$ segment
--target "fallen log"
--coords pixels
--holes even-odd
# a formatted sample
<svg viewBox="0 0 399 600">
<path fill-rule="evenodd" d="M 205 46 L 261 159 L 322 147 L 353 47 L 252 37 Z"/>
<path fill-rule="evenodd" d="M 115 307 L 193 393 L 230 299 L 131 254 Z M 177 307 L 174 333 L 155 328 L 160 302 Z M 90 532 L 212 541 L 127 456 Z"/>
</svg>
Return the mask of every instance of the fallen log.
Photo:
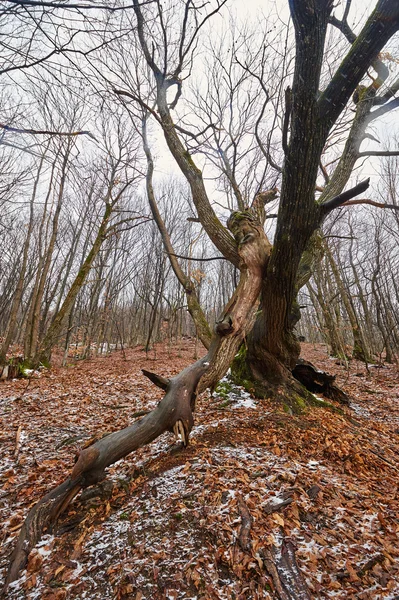
<svg viewBox="0 0 399 600">
<path fill-rule="evenodd" d="M 193 415 L 197 393 L 216 384 L 228 369 L 242 342 L 248 334 L 254 323 L 260 295 L 263 269 L 272 248 L 261 226 L 248 212 L 230 216 L 228 225 L 238 240 L 242 238 L 241 229 L 252 230 L 253 234 L 245 244 L 239 244 L 238 251 L 241 259 L 239 284 L 222 314 L 220 322 L 228 321 L 231 325 L 229 331 L 215 332 L 207 354 L 177 375 L 169 379 L 145 370 L 143 372 L 154 384 L 166 391 L 165 395 L 156 408 L 128 427 L 101 438 L 82 450 L 68 479 L 47 494 L 29 511 L 12 555 L 6 581 L 6 587 L 17 578 L 26 564 L 29 553 L 40 539 L 43 532 L 50 532 L 61 514 L 80 491 L 103 480 L 106 475 L 106 468 L 125 457 L 138 448 L 150 443 L 166 431 L 173 432 L 187 445 L 193 424 Z"/>
<path fill-rule="evenodd" d="M 193 425 L 193 403 L 195 399 L 195 391 L 199 380 L 209 367 L 209 363 L 206 357 L 188 367 L 177 376 L 169 380 L 165 396 L 155 409 L 138 421 L 126 428 L 106 436 L 81 451 L 69 478 L 42 498 L 29 512 L 20 532 L 17 544 L 11 557 L 9 570 L 6 580 L 6 587 L 17 578 L 20 571 L 26 564 L 30 551 L 40 539 L 44 532 L 50 532 L 61 514 L 81 490 L 104 479 L 106 468 L 140 447 L 149 443 L 166 431 L 178 433 L 182 438 L 183 444 L 187 446 L 189 434 Z"/>
</svg>

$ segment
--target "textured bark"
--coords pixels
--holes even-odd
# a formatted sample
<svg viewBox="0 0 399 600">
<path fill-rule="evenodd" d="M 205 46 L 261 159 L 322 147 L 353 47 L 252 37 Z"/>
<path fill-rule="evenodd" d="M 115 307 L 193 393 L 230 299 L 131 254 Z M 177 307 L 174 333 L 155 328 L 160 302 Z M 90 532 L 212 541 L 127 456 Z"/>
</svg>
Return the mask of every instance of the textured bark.
<svg viewBox="0 0 399 600">
<path fill-rule="evenodd" d="M 101 249 L 102 244 L 106 237 L 107 226 L 112 213 L 112 208 L 111 203 L 107 202 L 100 226 L 95 240 L 90 250 L 68 292 L 58 312 L 48 330 L 41 344 L 34 362 L 38 363 L 43 361 L 49 363 L 51 359 L 51 352 L 61 333 L 65 322 L 79 292 L 83 285 L 96 257 Z"/>
<path fill-rule="evenodd" d="M 34 204 L 36 197 L 37 190 L 46 152 L 44 151 L 39 164 L 37 174 L 34 183 L 30 201 L 29 220 L 28 227 L 23 249 L 21 266 L 15 291 L 13 297 L 10 313 L 0 352 L 0 365 L 5 363 L 8 350 L 10 345 L 13 341 L 16 327 L 17 319 L 24 288 L 26 272 L 28 261 L 28 257 L 34 221 Z"/>
<path fill-rule="evenodd" d="M 342 404 L 349 405 L 349 397 L 333 383 L 336 377 L 318 369 L 311 363 L 303 359 L 299 359 L 295 367 L 292 372 L 295 378 L 303 384 L 309 391 L 325 395 L 328 398 L 336 401 Z"/>
<path fill-rule="evenodd" d="M 291 13 L 295 27 L 297 52 L 292 92 L 291 135 L 287 150 L 283 174 L 279 213 L 274 246 L 262 286 L 261 303 L 262 312 L 258 318 L 249 342 L 247 359 L 253 376 L 265 386 L 280 384 L 290 378 L 290 371 L 295 365 L 300 349 L 292 334 L 292 324 L 290 318 L 296 291 L 296 280 L 301 257 L 320 221 L 320 211 L 314 196 L 320 158 L 326 137 L 324 125 L 320 122 L 317 102 L 320 75 L 327 25 L 332 3 L 328 1 L 308 3 L 303 0 L 291 3 Z"/>
<path fill-rule="evenodd" d="M 352 331 L 354 344 L 353 353 L 353 357 L 368 363 L 370 360 L 370 352 L 365 337 L 362 326 L 356 315 L 351 299 L 346 289 L 337 264 L 327 244 L 325 244 L 326 254 L 341 298 L 348 316 Z"/>
<path fill-rule="evenodd" d="M 69 147 L 66 151 L 62 162 L 60 183 L 58 191 L 57 201 L 52 222 L 52 229 L 48 245 L 44 253 L 40 253 L 43 241 L 47 236 L 47 229 L 49 225 L 49 221 L 45 224 L 47 206 L 50 198 L 53 184 L 53 178 L 56 166 L 56 162 L 54 161 L 47 193 L 44 205 L 44 210 L 39 232 L 39 250 L 40 257 L 34 286 L 31 298 L 31 304 L 27 318 L 26 328 L 24 342 L 24 353 L 26 359 L 31 359 L 35 356 L 37 348 L 40 318 L 41 305 L 47 277 L 50 267 L 58 229 L 58 222 L 62 204 L 69 152 Z"/>
<path fill-rule="evenodd" d="M 257 380 L 267 393 L 271 383 L 277 386 L 292 387 L 291 372 L 299 355 L 299 346 L 292 333 L 293 325 L 297 317 L 294 302 L 298 286 L 298 276 L 301 258 L 308 247 L 313 234 L 323 221 L 325 214 L 314 196 L 320 159 L 329 131 L 372 62 L 385 43 L 399 27 L 399 11 L 397 3 L 392 0 L 381 0 L 325 91 L 319 96 L 319 78 L 326 30 L 333 4 L 327 0 L 320 2 L 304 0 L 294 0 L 290 6 L 296 37 L 296 57 L 294 79 L 292 89 L 291 132 L 284 165 L 280 205 L 274 247 L 262 285 L 261 310 L 248 344 L 247 364 L 250 374 Z M 376 92 L 370 90 L 361 98 L 352 131 L 353 138 L 349 140 L 345 152 L 345 157 L 322 200 L 332 200 L 332 196 L 340 194 L 351 172 L 359 150 L 360 132 L 364 130 L 366 119 Z"/>
<path fill-rule="evenodd" d="M 295 556 L 295 548 L 293 544 L 290 540 L 284 540 L 279 548 L 272 546 L 270 550 L 268 549 L 262 552 L 262 556 L 266 570 L 268 571 L 272 578 L 275 589 L 280 600 L 312 600 L 312 595 L 297 564 Z"/>
<path fill-rule="evenodd" d="M 11 559 L 6 585 L 15 580 L 25 564 L 30 551 L 40 538 L 43 531 L 51 529 L 58 517 L 81 489 L 101 481 L 105 476 L 105 469 L 138 448 L 149 443 L 166 431 L 171 431 L 182 438 L 184 445 L 188 444 L 190 432 L 194 422 L 193 415 L 197 393 L 206 387 L 214 385 L 226 371 L 243 340 L 248 334 L 256 312 L 264 268 L 269 256 L 271 247 L 259 222 L 251 212 L 233 214 L 228 222 L 236 238 L 243 241 L 238 247 L 241 273 L 240 281 L 217 326 L 207 355 L 197 361 L 169 380 L 151 373 L 144 373 L 158 386 L 167 390 L 165 396 L 154 410 L 130 426 L 104 437 L 82 451 L 68 479 L 49 493 L 30 510 L 20 534 Z"/>
</svg>

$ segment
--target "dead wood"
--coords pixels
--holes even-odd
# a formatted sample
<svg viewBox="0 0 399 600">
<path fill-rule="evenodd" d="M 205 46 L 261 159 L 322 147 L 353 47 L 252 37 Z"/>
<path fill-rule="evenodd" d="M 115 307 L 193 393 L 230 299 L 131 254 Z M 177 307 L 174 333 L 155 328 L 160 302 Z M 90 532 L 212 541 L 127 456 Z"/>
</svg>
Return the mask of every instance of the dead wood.
<svg viewBox="0 0 399 600">
<path fill-rule="evenodd" d="M 295 556 L 295 548 L 293 544 L 290 540 L 286 541 L 284 540 L 279 548 L 273 547 L 264 551 L 262 556 L 265 567 L 272 579 L 280 600 L 311 600 L 312 598 L 310 591 L 297 564 Z"/>
<path fill-rule="evenodd" d="M 316 484 L 312 486 L 306 492 L 310 499 L 315 500 L 320 492 L 321 492 L 321 488 Z"/>
<path fill-rule="evenodd" d="M 17 543 L 10 560 L 10 565 L 5 584 L 5 590 L 10 583 L 18 578 L 20 570 L 23 569 L 27 562 L 28 556 L 31 550 L 40 539 L 44 532 L 51 533 L 52 529 L 52 524 L 55 523 L 58 517 L 81 489 L 81 485 L 68 479 L 59 486 L 47 494 L 30 510 L 26 519 L 20 531 Z"/>
<path fill-rule="evenodd" d="M 6 364 L 0 366 L 0 380 L 7 380 L 16 378 L 23 377 L 23 373 L 21 369 L 23 362 L 23 357 L 19 357 L 11 360 Z"/>
<path fill-rule="evenodd" d="M 59 516 L 81 490 L 104 479 L 106 468 L 140 447 L 150 443 L 166 431 L 173 432 L 187 445 L 194 420 L 193 415 L 197 393 L 215 384 L 226 372 L 243 340 L 248 334 L 253 325 L 258 304 L 264 266 L 270 254 L 271 246 L 257 218 L 248 210 L 243 213 L 233 213 L 228 224 L 239 242 L 238 251 L 241 260 L 240 267 L 241 274 L 238 286 L 226 307 L 220 321 L 231 323 L 231 331 L 222 335 L 215 331 L 207 355 L 194 363 L 173 378 L 168 379 L 148 371 L 142 371 L 154 384 L 166 391 L 165 395 L 156 408 L 128 427 L 99 439 L 81 451 L 69 478 L 59 486 L 47 494 L 30 510 L 20 533 L 11 561 L 6 581 L 6 587 L 17 578 L 20 571 L 25 565 L 30 551 L 39 540 L 43 532 L 51 530 Z M 247 519 L 242 535 L 243 545 L 248 547 L 249 541 L 250 520 Z"/>
<path fill-rule="evenodd" d="M 240 513 L 241 519 L 241 525 L 238 537 L 238 541 L 240 546 L 242 550 L 246 552 L 250 551 L 251 547 L 250 531 L 253 523 L 253 519 L 247 506 L 241 494 L 237 494 L 237 505 Z"/>
<path fill-rule="evenodd" d="M 288 505 L 293 502 L 293 498 L 291 495 L 291 491 L 287 492 L 283 492 L 280 496 L 280 498 L 277 502 L 272 500 L 271 500 L 261 507 L 266 514 L 271 514 L 278 511 L 284 507 Z"/>
<path fill-rule="evenodd" d="M 127 428 L 107 435 L 81 451 L 69 478 L 59 486 L 44 496 L 30 511 L 20 532 L 16 547 L 11 557 L 10 567 L 6 580 L 6 587 L 17 578 L 20 571 L 25 565 L 30 551 L 40 539 L 44 531 L 51 531 L 60 514 L 65 510 L 73 499 L 82 489 L 101 481 L 105 476 L 105 469 L 138 448 L 149 443 L 166 431 L 176 431 L 176 426 L 185 446 L 188 442 L 188 437 L 193 425 L 193 419 L 191 403 L 199 380 L 209 367 L 209 363 L 205 357 L 185 369 L 177 376 L 169 381 L 167 393 L 157 407 L 147 415 Z"/>
<path fill-rule="evenodd" d="M 168 385 L 170 380 L 152 372 L 142 369 L 142 373 L 153 383 L 158 387 L 166 391 Z"/>
<path fill-rule="evenodd" d="M 334 384 L 335 376 L 329 374 L 323 371 L 318 369 L 311 363 L 303 359 L 298 359 L 297 363 L 292 372 L 293 376 L 312 393 L 319 393 L 324 395 L 328 398 L 345 405 L 349 405 L 349 396 Z"/>
<path fill-rule="evenodd" d="M 377 564 L 383 563 L 386 557 L 382 554 L 376 554 L 376 555 L 372 557 L 357 571 L 357 575 L 358 577 L 362 577 L 369 571 Z"/>
</svg>

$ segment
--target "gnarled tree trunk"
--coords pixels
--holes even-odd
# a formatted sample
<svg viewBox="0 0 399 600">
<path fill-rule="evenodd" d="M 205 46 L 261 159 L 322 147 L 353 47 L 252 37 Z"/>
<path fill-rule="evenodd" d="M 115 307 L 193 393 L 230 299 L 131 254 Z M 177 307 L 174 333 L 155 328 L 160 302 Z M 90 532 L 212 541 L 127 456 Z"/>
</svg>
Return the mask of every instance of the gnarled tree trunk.
<svg viewBox="0 0 399 600">
<path fill-rule="evenodd" d="M 105 476 L 105 469 L 138 448 L 149 443 L 166 431 L 171 431 L 181 436 L 183 443 L 187 445 L 192 427 L 196 396 L 198 392 L 215 385 L 228 369 L 243 340 L 248 334 L 254 322 L 264 269 L 270 254 L 271 247 L 260 223 L 250 210 L 242 213 L 233 213 L 228 224 L 236 239 L 241 241 L 238 247 L 241 275 L 239 284 L 217 324 L 208 353 L 170 380 L 145 372 L 151 380 L 166 391 L 165 396 L 154 410 L 130 426 L 104 437 L 82 451 L 68 479 L 41 499 L 30 511 L 22 528 L 12 557 L 6 585 L 18 578 L 19 571 L 25 566 L 30 551 L 40 538 L 44 529 L 49 530 L 81 489 L 101 481 Z"/>
</svg>

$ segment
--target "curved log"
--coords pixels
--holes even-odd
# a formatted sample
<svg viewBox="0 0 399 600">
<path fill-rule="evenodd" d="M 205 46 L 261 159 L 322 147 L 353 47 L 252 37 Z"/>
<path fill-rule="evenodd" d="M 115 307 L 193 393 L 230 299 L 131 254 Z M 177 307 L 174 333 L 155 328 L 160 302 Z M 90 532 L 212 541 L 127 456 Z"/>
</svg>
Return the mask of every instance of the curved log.
<svg viewBox="0 0 399 600">
<path fill-rule="evenodd" d="M 167 392 L 155 409 L 128 427 L 104 437 L 81 451 L 69 478 L 42 498 L 29 512 L 20 533 L 11 561 L 6 581 L 6 587 L 17 578 L 21 569 L 25 566 L 30 551 L 39 540 L 44 531 L 50 531 L 59 516 L 68 506 L 79 491 L 104 479 L 106 468 L 137 449 L 149 443 L 167 431 L 174 432 L 187 446 L 194 419 L 195 399 L 198 392 L 215 385 L 228 369 L 242 342 L 252 327 L 255 318 L 261 286 L 263 270 L 270 254 L 271 246 L 256 216 L 249 210 L 242 213 L 233 213 L 228 222 L 238 244 L 238 252 L 241 260 L 240 267 L 241 274 L 239 284 L 223 313 L 220 322 L 229 322 L 229 331 L 215 331 L 208 353 L 170 380 L 145 370 L 144 375 Z"/>
</svg>

